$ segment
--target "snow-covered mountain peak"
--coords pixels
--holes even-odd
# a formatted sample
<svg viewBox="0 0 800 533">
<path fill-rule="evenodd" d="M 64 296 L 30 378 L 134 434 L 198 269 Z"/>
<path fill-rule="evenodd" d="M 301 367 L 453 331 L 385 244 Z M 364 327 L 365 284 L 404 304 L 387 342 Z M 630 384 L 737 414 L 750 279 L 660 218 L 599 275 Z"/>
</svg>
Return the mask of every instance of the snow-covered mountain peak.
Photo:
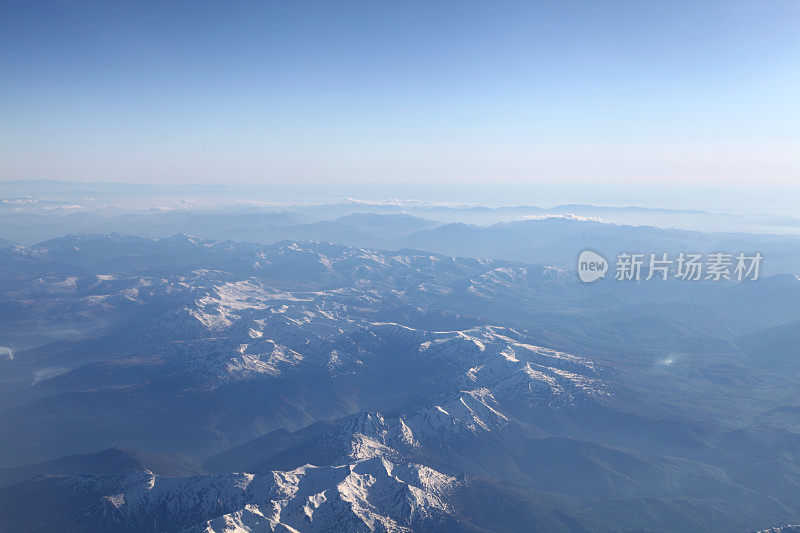
<svg viewBox="0 0 800 533">
<path fill-rule="evenodd" d="M 94 501 L 77 518 L 83 528 L 145 527 L 156 529 L 180 526 L 189 531 L 225 532 L 236 531 L 329 531 L 333 530 L 402 532 L 415 530 L 424 524 L 430 528 L 451 514 L 448 496 L 459 484 L 458 480 L 425 466 L 397 459 L 389 460 L 385 454 L 357 459 L 337 466 L 306 465 L 290 470 L 251 474 L 245 473 L 174 478 L 161 477 L 148 472 L 111 476 L 49 477 L 33 482 L 50 485 L 55 490 L 79 493 Z"/>
</svg>

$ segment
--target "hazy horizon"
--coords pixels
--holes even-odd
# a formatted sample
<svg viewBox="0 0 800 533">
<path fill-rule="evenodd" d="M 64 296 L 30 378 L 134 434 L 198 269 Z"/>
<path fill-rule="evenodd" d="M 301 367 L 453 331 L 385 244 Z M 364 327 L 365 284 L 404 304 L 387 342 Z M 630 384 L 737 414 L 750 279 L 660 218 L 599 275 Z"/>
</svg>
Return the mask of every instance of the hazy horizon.
<svg viewBox="0 0 800 533">
<path fill-rule="evenodd" d="M 211 205 L 228 205 L 232 203 L 262 205 L 326 204 L 352 200 L 371 202 L 388 202 L 395 201 L 429 203 L 438 205 L 499 207 L 530 206 L 549 208 L 566 205 L 581 204 L 603 207 L 636 207 L 672 210 L 695 210 L 722 213 L 758 214 L 800 216 L 800 185 L 777 188 L 762 185 L 750 187 L 740 186 L 635 185 L 625 184 L 480 184 L 470 183 L 455 187 L 445 183 L 420 184 L 396 182 L 353 183 L 337 182 L 282 183 L 278 182 L 246 183 L 209 182 L 203 183 L 166 183 L 46 180 L 0 180 L 0 194 L 7 198 L 14 195 L 66 200 L 92 197 L 92 191 L 124 197 L 123 191 L 134 191 L 143 198 L 152 197 L 155 204 L 165 197 L 180 195 L 187 201 L 205 200 Z"/>
</svg>

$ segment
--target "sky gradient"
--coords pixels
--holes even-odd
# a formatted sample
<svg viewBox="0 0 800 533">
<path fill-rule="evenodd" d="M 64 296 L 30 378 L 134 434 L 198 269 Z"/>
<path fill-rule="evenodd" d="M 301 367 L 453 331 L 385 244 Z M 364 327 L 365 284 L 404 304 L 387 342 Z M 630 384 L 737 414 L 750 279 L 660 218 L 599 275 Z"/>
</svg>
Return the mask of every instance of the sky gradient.
<svg viewBox="0 0 800 533">
<path fill-rule="evenodd" d="M 236 2 L 2 2 L 0 27 L 0 180 L 31 179 L 148 182 L 407 182 L 547 184 L 572 183 L 611 184 L 794 185 L 800 178 L 800 2 L 486 2 L 292 2 L 264 3 Z"/>
</svg>

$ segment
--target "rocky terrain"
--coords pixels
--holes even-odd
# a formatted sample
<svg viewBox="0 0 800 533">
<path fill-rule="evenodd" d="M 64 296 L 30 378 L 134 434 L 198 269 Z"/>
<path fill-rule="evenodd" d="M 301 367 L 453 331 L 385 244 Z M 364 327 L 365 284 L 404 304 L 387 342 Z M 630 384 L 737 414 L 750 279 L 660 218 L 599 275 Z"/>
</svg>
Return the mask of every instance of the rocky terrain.
<svg viewBox="0 0 800 533">
<path fill-rule="evenodd" d="M 766 328 L 800 313 L 790 298 L 800 287 L 794 277 L 767 277 L 757 294 L 740 284 L 618 287 L 609 282 L 586 288 L 567 269 L 497 260 L 456 258 L 408 250 L 391 252 L 313 242 L 285 242 L 269 245 L 209 241 L 183 236 L 164 239 L 85 235 L 2 249 L 1 304 L 8 312 L 0 327 L 10 351 L 2 365 L 1 490 L 0 521 L 18 530 L 296 531 L 518 530 L 526 524 L 553 531 L 618 529 L 727 531 L 791 520 L 800 501 L 800 485 L 794 476 L 797 433 L 787 373 L 763 364 L 777 350 L 766 340 L 794 337 L 753 331 L 743 337 L 728 319 L 738 312 L 759 314 Z M 773 292 L 786 302 L 765 315 L 758 308 Z M 779 448 L 781 461 L 753 469 L 753 457 L 771 458 Z M 745 379 L 758 384 L 747 396 L 731 397 Z M 773 415 L 775 397 L 788 407 Z M 759 392 L 788 386 L 786 395 Z"/>
</svg>

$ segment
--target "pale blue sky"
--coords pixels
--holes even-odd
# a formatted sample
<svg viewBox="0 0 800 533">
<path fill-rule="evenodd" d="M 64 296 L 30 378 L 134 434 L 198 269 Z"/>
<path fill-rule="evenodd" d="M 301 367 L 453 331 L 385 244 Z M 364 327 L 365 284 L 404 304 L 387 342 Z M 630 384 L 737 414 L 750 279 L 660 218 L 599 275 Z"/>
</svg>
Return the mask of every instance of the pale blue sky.
<svg viewBox="0 0 800 533">
<path fill-rule="evenodd" d="M 484 183 L 490 180 L 520 184 L 571 183 L 791 184 L 800 177 L 800 2 L 597 2 L 485 2 L 62 2 L 3 2 L 0 17 L 0 179 L 53 179 L 146 182 L 299 181 Z"/>
</svg>

